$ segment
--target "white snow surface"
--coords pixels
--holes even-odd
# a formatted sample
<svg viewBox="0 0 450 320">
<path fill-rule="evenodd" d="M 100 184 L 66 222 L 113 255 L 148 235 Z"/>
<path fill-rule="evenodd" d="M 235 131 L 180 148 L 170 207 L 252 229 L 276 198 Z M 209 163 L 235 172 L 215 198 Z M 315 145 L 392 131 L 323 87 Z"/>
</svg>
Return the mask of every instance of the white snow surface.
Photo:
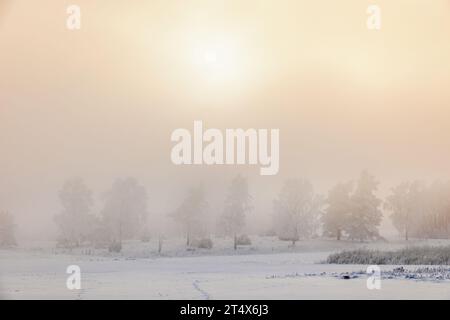
<svg viewBox="0 0 450 320">
<path fill-rule="evenodd" d="M 380 290 L 369 290 L 366 285 L 367 277 L 364 273 L 367 265 L 332 265 L 322 263 L 331 252 L 362 247 L 382 249 L 391 249 L 409 245 L 403 242 L 387 243 L 355 243 L 342 241 L 314 240 L 299 242 L 294 249 L 286 243 L 270 237 L 258 237 L 253 239 L 253 245 L 234 251 L 229 240 L 214 239 L 215 249 L 187 251 L 181 238 L 164 242 L 163 255 L 157 254 L 157 240 L 143 243 L 137 241 L 126 243 L 122 253 L 113 255 L 102 249 L 80 249 L 69 252 L 56 248 L 54 243 L 26 245 L 14 250 L 0 250 L 0 297 L 8 299 L 219 299 L 450 299 L 450 280 L 441 281 L 382 277 Z M 70 265 L 78 265 L 81 269 L 81 290 L 69 290 L 66 286 L 66 268 Z M 446 241 L 427 242 L 423 241 L 413 245 L 440 245 Z M 388 273 L 399 266 L 380 266 L 382 272 Z M 346 273 L 359 275 L 351 279 L 342 279 L 339 275 Z M 419 266 L 402 266 L 407 270 L 414 270 Z"/>
</svg>

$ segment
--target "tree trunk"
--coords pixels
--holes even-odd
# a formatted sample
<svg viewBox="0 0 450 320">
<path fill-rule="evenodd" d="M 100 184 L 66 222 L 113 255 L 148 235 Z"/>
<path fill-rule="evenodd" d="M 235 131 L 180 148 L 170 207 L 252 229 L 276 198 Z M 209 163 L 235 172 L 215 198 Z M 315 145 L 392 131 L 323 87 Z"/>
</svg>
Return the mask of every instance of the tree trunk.
<svg viewBox="0 0 450 320">
<path fill-rule="evenodd" d="M 339 228 L 337 231 L 337 240 L 340 241 L 341 239 L 341 231 Z"/>
<path fill-rule="evenodd" d="M 405 228 L 405 240 L 408 241 L 409 226 L 407 225 L 409 225 L 408 221 L 409 223 L 409 217 L 407 213 Z"/>
<path fill-rule="evenodd" d="M 119 227 L 119 241 L 121 247 L 122 245 L 122 222 L 120 222 Z"/>
<path fill-rule="evenodd" d="M 237 237 L 235 233 L 234 238 L 234 250 L 237 250 Z"/>
<path fill-rule="evenodd" d="M 162 238 L 163 237 L 159 236 L 158 245 L 158 253 L 161 254 L 162 250 Z"/>
</svg>

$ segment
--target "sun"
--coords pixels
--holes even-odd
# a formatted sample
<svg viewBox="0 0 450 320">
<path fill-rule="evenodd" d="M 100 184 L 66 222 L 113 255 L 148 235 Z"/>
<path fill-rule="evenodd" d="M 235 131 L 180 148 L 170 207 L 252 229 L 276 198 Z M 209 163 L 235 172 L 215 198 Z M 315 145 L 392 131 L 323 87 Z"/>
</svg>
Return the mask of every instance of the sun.
<svg viewBox="0 0 450 320">
<path fill-rule="evenodd" d="M 203 57 L 205 63 L 209 65 L 213 65 L 217 63 L 218 61 L 217 57 L 217 53 L 213 50 L 209 51 L 205 51 Z"/>
<path fill-rule="evenodd" d="M 240 54 L 239 49 L 233 41 L 217 40 L 205 43 L 196 44 L 193 49 L 193 65 L 195 73 L 202 79 L 209 82 L 222 83 L 226 82 L 239 81 L 243 75 L 243 67 Z"/>
</svg>

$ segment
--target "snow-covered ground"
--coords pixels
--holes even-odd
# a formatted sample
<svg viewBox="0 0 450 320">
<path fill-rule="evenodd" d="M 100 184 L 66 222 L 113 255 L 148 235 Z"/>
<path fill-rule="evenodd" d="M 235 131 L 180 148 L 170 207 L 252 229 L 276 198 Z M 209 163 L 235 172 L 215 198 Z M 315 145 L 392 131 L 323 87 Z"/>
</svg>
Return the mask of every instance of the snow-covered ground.
<svg viewBox="0 0 450 320">
<path fill-rule="evenodd" d="M 186 251 L 182 239 L 165 241 L 163 256 L 158 256 L 156 241 L 147 243 L 132 242 L 125 245 L 123 253 L 119 255 L 111 255 L 104 250 L 78 251 L 70 253 L 53 249 L 55 244 L 46 244 L 23 247 L 15 250 L 0 250 L 0 294 L 2 298 L 17 299 L 203 299 L 450 299 L 450 280 L 422 280 L 383 276 L 380 290 L 368 290 L 366 284 L 367 276 L 362 273 L 368 267 L 361 265 L 328 265 L 322 263 L 331 252 L 358 247 L 385 248 L 390 249 L 405 246 L 404 242 L 365 244 L 319 240 L 298 243 L 295 249 L 275 238 L 255 238 L 251 247 L 241 247 L 236 254 L 230 247 L 231 242 L 215 240 L 216 247 L 211 250 Z M 80 265 L 82 286 L 81 290 L 68 290 L 66 286 L 66 268 L 70 265 Z M 399 266 L 380 266 L 383 272 L 389 272 Z M 355 275 L 352 279 L 343 279 L 343 273 Z M 404 266 L 408 270 L 415 270 L 418 266 Z M 430 244 L 445 244 L 444 240 Z M 414 245 L 431 243 L 421 242 Z"/>
</svg>

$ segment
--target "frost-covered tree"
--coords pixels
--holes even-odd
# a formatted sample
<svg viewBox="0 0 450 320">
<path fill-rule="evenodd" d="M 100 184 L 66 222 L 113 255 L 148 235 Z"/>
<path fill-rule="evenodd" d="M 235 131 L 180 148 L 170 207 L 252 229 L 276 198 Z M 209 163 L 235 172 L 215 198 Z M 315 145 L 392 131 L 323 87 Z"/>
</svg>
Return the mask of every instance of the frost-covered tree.
<svg viewBox="0 0 450 320">
<path fill-rule="evenodd" d="M 438 205 L 439 209 L 437 212 L 437 219 L 441 228 L 442 236 L 448 239 L 450 238 L 450 182 L 443 183 L 439 193 L 440 197 L 439 198 L 440 200 Z"/>
<path fill-rule="evenodd" d="M 450 237 L 450 183 L 435 182 L 428 186 L 424 183 L 420 181 L 404 182 L 398 186 L 392 189 L 392 193 L 386 198 L 385 208 L 391 212 L 391 218 L 393 223 L 396 228 L 407 240 L 411 237 L 426 238 L 446 238 Z"/>
<path fill-rule="evenodd" d="M 203 186 L 200 186 L 189 189 L 188 194 L 178 208 L 173 212 L 170 215 L 183 229 L 186 235 L 186 245 L 189 246 L 194 236 L 198 236 L 205 232 L 205 215 L 207 207 L 207 203 L 205 199 L 205 194 Z"/>
<path fill-rule="evenodd" d="M 430 238 L 446 238 L 450 237 L 450 182 L 445 183 L 438 181 L 436 181 L 429 186 L 424 192 L 423 198 L 424 198 L 425 207 L 422 211 L 422 218 L 420 223 L 421 229 L 419 232 L 419 236 Z"/>
<path fill-rule="evenodd" d="M 138 237 L 146 229 L 148 213 L 147 201 L 148 199 L 146 190 L 135 178 L 127 178 L 125 179 L 119 179 L 114 182 L 111 188 L 104 196 L 104 206 L 101 212 L 102 217 L 110 236 L 110 241 L 117 243 L 120 247 L 123 240 L 132 239 Z"/>
<path fill-rule="evenodd" d="M 346 183 L 339 183 L 329 191 L 326 201 L 327 206 L 325 209 L 322 220 L 323 224 L 324 234 L 335 237 L 340 240 L 343 232 L 349 222 L 352 207 L 351 198 L 351 193 L 354 185 L 350 182 Z"/>
<path fill-rule="evenodd" d="M 59 244 L 66 246 L 73 246 L 77 247 L 87 240 L 92 232 L 93 222 L 95 218 L 90 212 L 93 205 L 92 193 L 81 179 L 76 178 L 66 181 L 59 193 L 59 197 L 62 207 L 62 212 L 55 216 L 55 221 L 59 229 Z"/>
<path fill-rule="evenodd" d="M 352 207 L 348 222 L 346 225 L 346 231 L 351 239 L 357 239 L 361 240 L 379 238 L 378 228 L 382 219 L 382 213 L 379 208 L 381 201 L 375 194 L 378 184 L 374 177 L 366 171 L 363 171 L 360 176 L 357 182 L 356 189 L 351 198 Z"/>
<path fill-rule="evenodd" d="M 220 233 L 234 238 L 234 249 L 237 250 L 237 239 L 238 233 L 242 232 L 245 225 L 245 217 L 247 212 L 251 210 L 250 202 L 252 197 L 249 194 L 247 179 L 239 175 L 233 179 L 233 181 L 229 187 L 223 211 L 219 219 L 219 225 L 218 225 Z"/>
<path fill-rule="evenodd" d="M 275 228 L 280 239 L 292 241 L 293 245 L 302 238 L 309 238 L 315 234 L 319 226 L 320 217 L 323 204 L 323 198 L 315 194 L 312 184 L 306 180 L 288 180 L 284 185 L 278 197 L 274 202 L 275 220 Z"/>
<path fill-rule="evenodd" d="M 412 182 L 404 182 L 393 188 L 390 195 L 386 199 L 384 207 L 391 212 L 391 219 L 395 228 L 404 236 L 405 240 L 408 240 L 411 235 L 417 235 L 418 228 L 424 212 L 424 195 L 425 187 L 423 183 L 419 181 Z"/>
<path fill-rule="evenodd" d="M 0 247 L 9 247 L 16 246 L 17 244 L 15 234 L 16 225 L 14 223 L 14 218 L 9 212 L 5 211 L 1 211 L 0 214 Z"/>
</svg>

